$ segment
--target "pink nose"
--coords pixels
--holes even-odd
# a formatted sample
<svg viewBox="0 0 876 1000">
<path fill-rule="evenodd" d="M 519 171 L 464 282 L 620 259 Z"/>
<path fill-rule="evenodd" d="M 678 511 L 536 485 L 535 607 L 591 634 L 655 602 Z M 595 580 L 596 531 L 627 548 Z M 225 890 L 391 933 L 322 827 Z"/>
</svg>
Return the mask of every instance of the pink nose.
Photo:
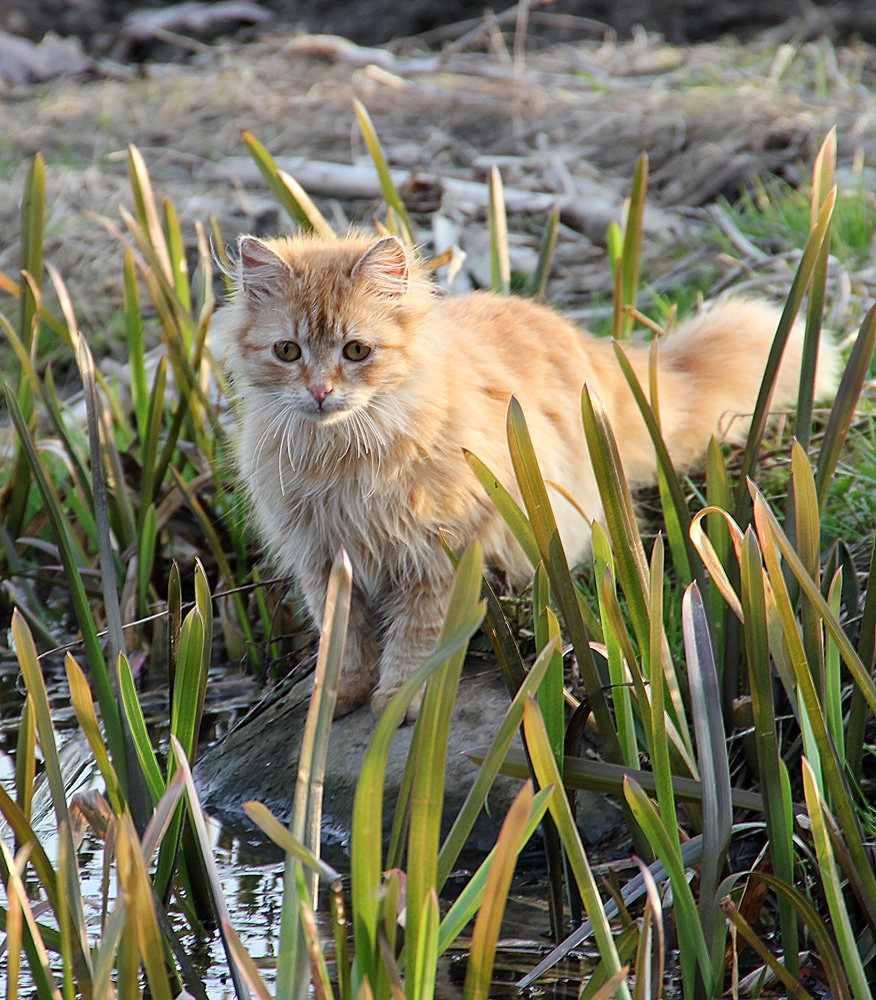
<svg viewBox="0 0 876 1000">
<path fill-rule="evenodd" d="M 324 384 L 318 384 L 314 385 L 308 386 L 308 390 L 314 398 L 320 407 L 321 407 L 327 397 L 332 392 L 332 387 Z"/>
</svg>

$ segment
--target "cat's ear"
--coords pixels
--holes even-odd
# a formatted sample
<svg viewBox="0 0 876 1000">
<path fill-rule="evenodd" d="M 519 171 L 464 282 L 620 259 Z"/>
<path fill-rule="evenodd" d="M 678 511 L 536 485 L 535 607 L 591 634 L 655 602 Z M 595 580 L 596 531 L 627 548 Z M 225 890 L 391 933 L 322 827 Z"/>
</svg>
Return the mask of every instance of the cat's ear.
<svg viewBox="0 0 876 1000">
<path fill-rule="evenodd" d="M 286 261 L 260 240 L 250 236 L 241 236 L 238 245 L 238 255 L 240 270 L 240 278 L 244 294 L 251 299 L 262 301 L 275 295 L 281 290 L 284 283 L 292 274 L 292 270 Z"/>
<path fill-rule="evenodd" d="M 394 298 L 402 296 L 407 288 L 409 267 L 407 250 L 398 238 L 391 236 L 381 240 L 364 253 L 353 267 L 352 277 L 367 281 L 371 290 L 381 295 Z"/>
</svg>

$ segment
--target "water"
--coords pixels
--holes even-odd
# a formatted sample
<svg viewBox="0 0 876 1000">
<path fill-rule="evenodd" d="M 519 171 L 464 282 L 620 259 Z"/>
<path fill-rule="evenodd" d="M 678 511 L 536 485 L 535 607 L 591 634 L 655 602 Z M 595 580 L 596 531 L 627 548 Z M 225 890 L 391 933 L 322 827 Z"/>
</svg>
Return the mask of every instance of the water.
<svg viewBox="0 0 876 1000">
<path fill-rule="evenodd" d="M 218 873 L 234 927 L 270 987 L 275 975 L 283 884 L 283 859 L 275 847 L 256 840 L 245 842 L 211 821 L 208 826 Z M 47 681 L 68 798 L 84 825 L 78 858 L 81 889 L 93 942 L 100 936 L 104 842 L 85 826 L 85 814 L 75 804 L 98 804 L 103 785 L 70 704 L 60 663 L 46 666 Z M 544 877 L 539 873 L 523 872 L 516 877 L 503 926 L 503 939 L 497 954 L 493 997 L 520 996 L 514 985 L 549 949 Z M 228 670 L 212 671 L 206 711 L 210 739 L 218 739 L 262 694 L 254 679 Z M 234 997 L 222 943 L 217 933 L 203 939 L 193 936 L 179 910 L 170 914 L 186 952 L 205 985 L 210 1000 L 223 1000 Z M 0 661 L 0 783 L 14 796 L 14 754 L 23 697 L 16 663 Z M 55 819 L 47 784 L 42 780 L 33 799 L 33 825 L 50 857 L 58 855 Z M 550 978 L 527 991 L 532 997 L 550 994 L 560 1000 L 576 998 L 583 970 L 577 962 L 566 963 Z M 442 960 L 436 989 L 438 997 L 460 997 L 465 974 L 465 938 Z M 159 741 L 166 716 L 167 692 L 159 687 L 143 693 L 141 700 L 148 719 L 156 724 Z M 331 937 L 327 913 L 318 913 L 321 937 Z M 467 871 L 449 880 L 449 891 L 462 889 Z M 0 818 L 0 837 L 12 849 L 13 838 Z M 0 983 L 5 979 L 5 956 L 0 962 Z"/>
</svg>

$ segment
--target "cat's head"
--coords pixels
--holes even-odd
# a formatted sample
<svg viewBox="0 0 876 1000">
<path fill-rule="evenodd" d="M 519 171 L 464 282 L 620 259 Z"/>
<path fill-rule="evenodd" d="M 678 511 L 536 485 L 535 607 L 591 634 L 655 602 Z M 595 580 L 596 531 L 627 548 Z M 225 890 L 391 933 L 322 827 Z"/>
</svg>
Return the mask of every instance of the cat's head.
<svg viewBox="0 0 876 1000">
<path fill-rule="evenodd" d="M 340 239 L 306 236 L 268 240 L 243 235 L 239 241 L 235 297 L 218 322 L 220 346 L 239 395 L 247 398 L 264 391 L 267 398 L 315 424 L 331 424 L 367 405 L 377 393 L 390 392 L 408 377 L 417 363 L 414 330 L 428 305 L 429 287 L 403 244 L 394 237 L 379 239 L 353 235 Z"/>
</svg>

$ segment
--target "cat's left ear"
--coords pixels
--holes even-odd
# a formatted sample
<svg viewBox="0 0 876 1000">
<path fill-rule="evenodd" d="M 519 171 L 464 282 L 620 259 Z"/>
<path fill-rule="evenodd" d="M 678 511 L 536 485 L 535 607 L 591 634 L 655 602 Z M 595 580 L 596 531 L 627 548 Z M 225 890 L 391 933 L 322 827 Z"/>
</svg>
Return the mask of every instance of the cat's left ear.
<svg viewBox="0 0 876 1000">
<path fill-rule="evenodd" d="M 246 296 L 259 302 L 271 297 L 281 290 L 285 281 L 293 274 L 288 263 L 260 240 L 251 236 L 241 236 L 238 245 L 238 254 L 242 287 Z"/>
<path fill-rule="evenodd" d="M 402 296 L 407 289 L 409 268 L 407 249 L 398 238 L 391 236 L 381 240 L 363 254 L 353 267 L 352 276 L 368 282 L 371 289 L 381 295 L 394 298 Z"/>
</svg>

